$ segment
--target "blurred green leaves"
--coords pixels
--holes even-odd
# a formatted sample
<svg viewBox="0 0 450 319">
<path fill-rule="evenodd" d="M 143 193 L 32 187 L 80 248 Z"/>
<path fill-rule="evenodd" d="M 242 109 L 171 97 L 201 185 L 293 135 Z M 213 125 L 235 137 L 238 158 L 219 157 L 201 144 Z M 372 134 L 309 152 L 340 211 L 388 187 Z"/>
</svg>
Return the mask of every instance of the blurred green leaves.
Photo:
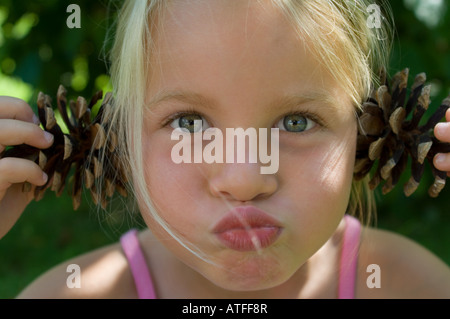
<svg viewBox="0 0 450 319">
<path fill-rule="evenodd" d="M 0 86 L 0 95 L 11 95 L 10 86 L 16 87 L 13 91 L 13 95 L 25 99 L 33 106 L 37 92 L 42 91 L 51 95 L 55 95 L 59 84 L 63 84 L 68 90 L 70 98 L 76 95 L 90 96 L 94 92 L 100 89 L 108 89 L 108 84 L 106 80 L 108 63 L 103 47 L 107 31 L 110 26 L 107 14 L 109 10 L 107 1 L 76 1 L 81 9 L 81 28 L 69 29 L 66 24 L 66 20 L 70 13 L 65 12 L 70 2 L 45 0 L 31 1 L 23 1 L 1 0 L 0 5 L 0 80 L 3 85 Z M 32 85 L 33 95 L 29 91 L 28 86 L 23 84 Z M 7 85 L 5 79 L 9 79 L 14 84 Z M 99 76 L 102 81 L 96 81 Z"/>
</svg>

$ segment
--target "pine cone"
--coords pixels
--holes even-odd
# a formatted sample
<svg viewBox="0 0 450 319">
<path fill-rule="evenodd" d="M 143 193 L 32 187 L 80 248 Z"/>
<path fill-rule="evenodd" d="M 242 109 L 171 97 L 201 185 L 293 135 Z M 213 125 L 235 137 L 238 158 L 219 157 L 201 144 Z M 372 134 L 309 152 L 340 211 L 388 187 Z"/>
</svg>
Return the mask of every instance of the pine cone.
<svg viewBox="0 0 450 319">
<path fill-rule="evenodd" d="M 111 107 L 113 100 L 110 92 L 106 94 L 95 117 L 91 115 L 91 109 L 102 97 L 102 91 L 97 92 L 91 99 L 89 103 L 82 97 L 78 97 L 76 101 L 70 101 L 67 109 L 66 90 L 61 84 L 57 93 L 57 108 L 70 133 L 65 135 L 56 121 L 50 97 L 40 92 L 37 101 L 39 118 L 44 129 L 54 135 L 54 143 L 50 148 L 42 150 L 24 144 L 12 147 L 6 150 L 0 157 L 17 157 L 26 158 L 36 162 L 47 174 L 49 178 L 46 184 L 35 188 L 34 196 L 36 200 L 40 200 L 48 188 L 60 196 L 66 184 L 72 167 L 76 167 L 72 177 L 72 194 L 73 206 L 76 211 L 80 207 L 83 184 L 85 188 L 89 190 L 95 203 L 100 203 L 104 207 L 116 191 L 123 196 L 127 196 L 125 175 L 115 155 L 115 149 L 117 145 L 117 138 L 114 132 L 110 131 L 108 140 L 105 135 L 109 128 L 100 123 L 104 108 Z M 104 176 L 102 186 L 94 182 L 100 175 Z M 31 185 L 25 183 L 24 191 L 29 190 Z"/>
<path fill-rule="evenodd" d="M 430 85 L 425 85 L 426 77 L 425 73 L 421 73 L 416 76 L 407 100 L 407 83 L 409 70 L 405 69 L 395 74 L 390 84 L 387 79 L 385 69 L 380 71 L 381 86 L 373 90 L 370 98 L 362 104 L 362 111 L 359 117 L 357 148 L 354 174 L 355 180 L 360 180 L 370 172 L 374 164 L 378 161 L 378 166 L 369 184 L 372 190 L 385 180 L 382 190 L 383 194 L 390 192 L 399 180 L 408 163 L 408 157 L 411 157 L 411 176 L 409 180 L 404 186 L 404 194 L 409 197 L 417 188 L 424 171 L 425 159 L 429 162 L 435 179 L 428 192 L 431 197 L 436 197 L 445 185 L 447 173 L 436 169 L 433 164 L 433 157 L 439 152 L 450 153 L 450 144 L 441 142 L 433 136 L 433 128 L 445 115 L 446 110 L 450 107 L 450 95 L 444 100 L 436 111 L 424 125 L 419 124 L 430 103 Z"/>
</svg>

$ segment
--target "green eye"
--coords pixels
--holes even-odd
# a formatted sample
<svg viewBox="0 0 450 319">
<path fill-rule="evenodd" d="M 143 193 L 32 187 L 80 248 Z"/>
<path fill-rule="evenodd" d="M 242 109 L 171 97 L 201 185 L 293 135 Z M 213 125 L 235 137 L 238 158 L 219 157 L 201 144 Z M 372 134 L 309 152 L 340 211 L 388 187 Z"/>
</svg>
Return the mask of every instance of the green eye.
<svg viewBox="0 0 450 319">
<path fill-rule="evenodd" d="M 284 117 L 279 121 L 277 127 L 278 127 L 283 130 L 285 130 L 289 132 L 301 132 L 306 131 L 314 127 L 315 126 L 315 122 L 308 118 L 300 114 L 292 114 Z"/>
<path fill-rule="evenodd" d="M 193 133 L 202 131 L 202 130 L 206 129 L 207 123 L 203 118 L 203 117 L 197 114 L 182 114 L 177 117 L 171 122 L 170 126 L 173 128 L 179 128 L 187 130 L 189 133 Z"/>
</svg>

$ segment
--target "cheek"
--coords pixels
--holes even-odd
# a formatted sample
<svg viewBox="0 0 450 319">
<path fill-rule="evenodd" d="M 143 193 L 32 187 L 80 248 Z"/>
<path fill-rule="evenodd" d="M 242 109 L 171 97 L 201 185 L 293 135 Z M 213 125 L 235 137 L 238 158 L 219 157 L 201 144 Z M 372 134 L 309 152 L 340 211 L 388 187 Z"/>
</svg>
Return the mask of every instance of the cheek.
<svg viewBox="0 0 450 319">
<path fill-rule="evenodd" d="M 198 190 L 202 189 L 204 181 L 202 175 L 201 166 L 194 164 L 176 164 L 171 159 L 171 153 L 172 145 L 162 143 L 158 143 L 158 136 L 149 138 L 144 137 L 143 148 L 144 174 L 147 187 L 147 191 L 159 216 L 180 233 L 188 232 L 187 228 L 190 224 L 185 221 L 195 216 L 189 216 L 186 211 L 186 206 L 193 207 L 190 211 L 196 212 L 200 206 L 201 195 Z M 158 227 L 159 224 L 152 219 L 148 211 L 145 211 L 144 216 L 150 228 Z"/>
<path fill-rule="evenodd" d="M 350 187 L 353 177 L 353 171 L 355 155 L 356 142 L 351 142 L 356 140 L 352 134 L 351 138 L 335 139 L 329 142 L 306 146 L 296 151 L 286 152 L 280 155 L 280 173 L 282 170 L 282 176 L 289 177 L 283 180 L 287 183 L 300 184 L 305 191 L 309 190 L 314 191 L 319 190 L 323 193 L 333 193 L 337 194 L 342 193 L 342 189 Z"/>
<path fill-rule="evenodd" d="M 329 193 L 343 193 L 345 190 L 350 188 L 353 178 L 353 173 L 355 157 L 355 143 L 345 142 L 342 141 L 331 144 L 329 147 L 317 150 L 317 154 L 312 155 L 318 158 L 315 169 L 317 173 L 317 186 L 322 189 L 326 189 Z"/>
<path fill-rule="evenodd" d="M 329 221 L 328 229 L 332 230 L 338 223 L 347 209 L 351 191 L 356 143 L 356 133 L 348 132 L 348 135 L 327 139 L 327 142 L 317 143 L 303 148 L 297 151 L 284 154 L 284 158 L 280 156 L 280 176 L 283 188 L 282 192 L 292 199 L 295 206 L 294 210 L 301 213 L 294 215 L 295 220 L 292 224 L 301 225 L 316 225 L 318 230 Z"/>
<path fill-rule="evenodd" d="M 285 156 L 285 161 L 280 156 L 280 199 L 279 206 L 293 213 L 286 217 L 290 235 L 288 245 L 294 252 L 294 254 L 304 260 L 313 255 L 332 235 L 335 231 L 347 209 L 349 201 L 353 176 L 354 148 L 351 143 L 335 143 L 319 145 L 294 153 Z"/>
</svg>

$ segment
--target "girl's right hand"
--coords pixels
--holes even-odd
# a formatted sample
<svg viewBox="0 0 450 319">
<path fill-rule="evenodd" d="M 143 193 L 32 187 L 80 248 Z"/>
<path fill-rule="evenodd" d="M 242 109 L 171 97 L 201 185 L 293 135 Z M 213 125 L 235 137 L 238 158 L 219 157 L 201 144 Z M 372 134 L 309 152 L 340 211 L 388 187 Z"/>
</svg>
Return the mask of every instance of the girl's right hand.
<svg viewBox="0 0 450 319">
<path fill-rule="evenodd" d="M 0 239 L 12 228 L 26 207 L 33 198 L 33 191 L 23 192 L 22 187 L 24 182 L 28 182 L 35 186 L 41 186 L 45 184 L 48 178 L 41 168 L 35 163 L 29 160 L 18 158 L 6 157 L 0 159 Z M 39 121 L 29 105 L 22 100 L 16 98 L 4 96 L 0 96 L 0 153 L 4 151 L 7 146 L 26 144 L 42 149 L 45 149 L 51 146 L 53 142 L 53 136 L 39 127 Z"/>
</svg>

